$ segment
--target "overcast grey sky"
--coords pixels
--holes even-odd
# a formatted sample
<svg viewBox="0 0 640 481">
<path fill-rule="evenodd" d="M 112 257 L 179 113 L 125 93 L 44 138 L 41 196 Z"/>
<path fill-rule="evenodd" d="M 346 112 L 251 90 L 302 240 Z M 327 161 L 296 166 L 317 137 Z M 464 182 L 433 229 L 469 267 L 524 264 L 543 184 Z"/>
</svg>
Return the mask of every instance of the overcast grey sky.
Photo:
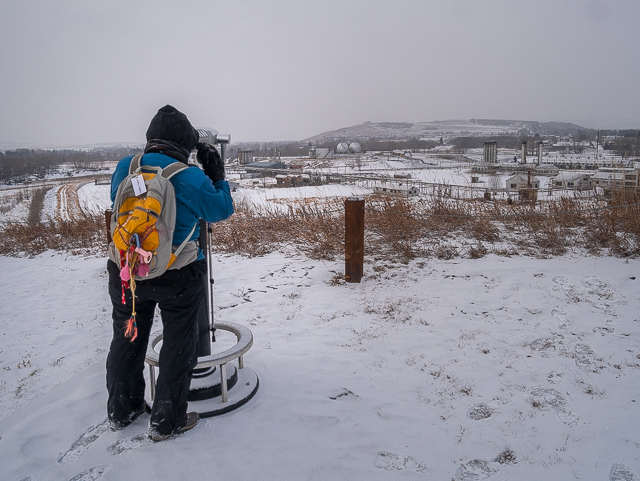
<svg viewBox="0 0 640 481">
<path fill-rule="evenodd" d="M 143 141 L 146 128 L 155 111 L 168 102 L 184 112 L 195 125 L 208 125 L 231 135 L 233 141 L 268 140 L 299 140 L 325 131 L 369 121 L 421 121 L 480 118 L 571 121 L 589 127 L 640 127 L 640 27 L 640 1 L 633 0 L 239 0 L 0 0 L 0 142 L 64 144 Z"/>
</svg>

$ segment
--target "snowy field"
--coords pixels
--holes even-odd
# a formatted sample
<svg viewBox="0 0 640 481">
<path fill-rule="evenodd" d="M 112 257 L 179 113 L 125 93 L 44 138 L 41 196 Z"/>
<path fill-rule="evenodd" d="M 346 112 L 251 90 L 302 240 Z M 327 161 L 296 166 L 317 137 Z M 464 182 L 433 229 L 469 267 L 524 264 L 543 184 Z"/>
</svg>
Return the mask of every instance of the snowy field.
<svg viewBox="0 0 640 481">
<path fill-rule="evenodd" d="M 78 196 L 80 205 L 84 213 L 96 215 L 100 215 L 104 213 L 105 209 L 111 207 L 110 192 L 110 185 L 96 185 L 92 183 L 88 183 L 78 190 Z"/>
<path fill-rule="evenodd" d="M 416 260 L 404 265 L 367 257 L 362 284 L 346 284 L 339 279 L 345 270 L 342 262 L 322 262 L 280 253 L 249 259 L 233 256 L 214 256 L 216 319 L 242 324 L 252 330 L 255 341 L 244 362 L 258 374 L 261 384 L 255 398 L 235 412 L 202 420 L 194 431 L 157 445 L 140 436 L 147 430 L 148 414 L 123 431 L 111 433 L 106 424 L 105 360 L 112 332 L 105 259 L 47 252 L 32 259 L 0 257 L 2 300 L 0 333 L 0 480 L 32 481 L 49 480 L 73 481 L 163 479 L 291 480 L 369 480 L 412 479 L 469 481 L 480 480 L 640 480 L 640 316 L 638 312 L 640 272 L 639 260 L 585 257 L 577 253 L 549 260 L 489 255 L 481 259 Z M 43 217 L 71 218 L 75 209 L 100 214 L 109 204 L 109 186 L 69 180 L 78 190 L 55 184 L 45 197 Z M 239 189 L 235 200 L 270 206 L 282 201 L 366 195 L 369 191 L 353 184 L 283 189 Z M 0 220 L 25 218 L 29 202 L 22 202 L 0 216 Z M 438 179 L 465 175 L 463 170 L 432 169 Z M 229 339 L 221 338 L 218 346 L 227 346 Z"/>
<path fill-rule="evenodd" d="M 3 300 L 0 357 L 3 375 L 0 385 L 0 480 L 73 480 L 204 479 L 263 480 L 338 479 L 537 480 L 543 479 L 634 480 L 640 475 L 640 330 L 638 311 L 639 262 L 605 258 L 566 257 L 552 260 L 488 257 L 479 260 L 419 261 L 404 265 L 367 262 L 362 284 L 344 284 L 335 281 L 344 266 L 275 254 L 253 259 L 225 256 L 215 257 L 217 319 L 241 323 L 252 330 L 255 342 L 244 360 L 261 378 L 257 397 L 235 412 L 201 421 L 194 431 L 157 445 L 135 437 L 147 429 L 147 414 L 120 433 L 106 430 L 104 365 L 111 331 L 104 258 L 71 257 L 49 252 L 32 259 L 1 258 Z"/>
</svg>

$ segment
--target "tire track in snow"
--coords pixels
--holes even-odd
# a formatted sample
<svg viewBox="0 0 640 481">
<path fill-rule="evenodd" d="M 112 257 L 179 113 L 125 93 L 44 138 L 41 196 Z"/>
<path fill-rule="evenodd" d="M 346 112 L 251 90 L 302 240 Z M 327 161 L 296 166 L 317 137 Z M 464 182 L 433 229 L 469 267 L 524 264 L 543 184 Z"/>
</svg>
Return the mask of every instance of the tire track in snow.
<svg viewBox="0 0 640 481">
<path fill-rule="evenodd" d="M 56 220 L 61 221 L 71 221 L 84 218 L 85 216 L 81 209 L 78 196 L 78 189 L 87 181 L 77 181 L 75 182 L 65 183 L 59 187 L 56 193 Z"/>
</svg>

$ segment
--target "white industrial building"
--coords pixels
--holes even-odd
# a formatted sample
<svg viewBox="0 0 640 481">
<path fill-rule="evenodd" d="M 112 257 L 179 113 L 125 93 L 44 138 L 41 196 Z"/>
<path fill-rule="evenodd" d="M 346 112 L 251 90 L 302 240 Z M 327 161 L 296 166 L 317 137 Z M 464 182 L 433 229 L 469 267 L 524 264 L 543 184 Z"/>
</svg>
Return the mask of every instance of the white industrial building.
<svg viewBox="0 0 640 481">
<path fill-rule="evenodd" d="M 536 177 L 532 176 L 530 182 L 528 179 L 528 175 L 516 174 L 506 180 L 506 187 L 508 191 L 518 191 L 521 189 L 532 188 L 537 190 L 540 186 L 540 181 Z"/>
<path fill-rule="evenodd" d="M 386 182 L 384 183 L 378 183 L 374 184 L 373 188 L 375 193 L 383 194 L 396 195 L 404 197 L 418 196 L 419 192 L 419 188 L 417 186 L 408 184 L 406 183 Z"/>
<path fill-rule="evenodd" d="M 316 159 L 334 159 L 334 153 L 333 149 L 329 148 L 320 148 L 312 147 L 309 152 L 309 157 Z"/>
<path fill-rule="evenodd" d="M 594 181 L 598 186 L 615 187 L 639 187 L 639 175 L 640 171 L 638 169 L 619 167 L 600 167 L 594 176 Z"/>
<path fill-rule="evenodd" d="M 553 178 L 553 187 L 562 189 L 585 190 L 593 188 L 594 183 L 593 179 L 588 175 L 583 173 L 567 172 L 562 172 Z"/>
</svg>

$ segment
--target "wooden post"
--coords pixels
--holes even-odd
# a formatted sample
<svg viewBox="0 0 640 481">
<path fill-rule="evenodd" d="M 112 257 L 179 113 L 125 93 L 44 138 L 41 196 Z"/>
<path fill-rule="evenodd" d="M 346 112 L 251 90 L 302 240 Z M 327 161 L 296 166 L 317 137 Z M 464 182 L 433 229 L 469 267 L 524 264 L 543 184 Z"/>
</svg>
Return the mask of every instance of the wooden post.
<svg viewBox="0 0 640 481">
<path fill-rule="evenodd" d="M 351 197 L 345 200 L 345 281 L 353 283 L 359 283 L 363 275 L 364 249 L 364 199 L 357 197 Z"/>
<path fill-rule="evenodd" d="M 108 245 L 112 242 L 112 238 L 110 232 L 110 226 L 111 222 L 112 210 L 111 209 L 107 209 L 104 214 L 105 218 L 107 245 Z"/>
</svg>

